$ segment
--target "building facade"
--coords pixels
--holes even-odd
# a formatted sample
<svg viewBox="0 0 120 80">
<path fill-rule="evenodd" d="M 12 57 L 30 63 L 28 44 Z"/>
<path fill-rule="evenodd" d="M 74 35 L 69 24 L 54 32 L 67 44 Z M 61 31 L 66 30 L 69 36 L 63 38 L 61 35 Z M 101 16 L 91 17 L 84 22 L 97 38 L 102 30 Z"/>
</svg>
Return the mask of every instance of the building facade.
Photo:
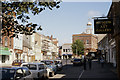
<svg viewBox="0 0 120 80">
<path fill-rule="evenodd" d="M 42 45 L 42 38 L 40 34 L 36 33 L 35 33 L 31 36 L 31 40 L 32 50 L 30 55 L 31 57 L 31 61 L 35 61 L 34 60 L 38 61 L 43 60 L 43 56 L 42 58 L 43 54 L 41 53 Z"/>
<path fill-rule="evenodd" d="M 109 19 L 113 19 L 113 21 L 114 33 L 110 35 L 112 35 L 112 39 L 111 42 L 113 45 L 112 46 L 112 47 L 114 47 L 113 49 L 114 52 L 115 50 L 117 51 L 112 53 L 116 55 L 117 71 L 118 73 L 118 77 L 120 80 L 120 10 L 119 12 L 120 8 L 120 1 L 117 2 L 112 2 L 112 4 L 109 11 L 107 16 Z M 113 46 L 114 45 L 115 42 L 116 44 L 116 48 L 114 46 Z"/>
<path fill-rule="evenodd" d="M 43 58 L 46 59 L 55 59 L 58 54 L 59 49 L 58 46 L 58 42 L 56 38 L 52 38 L 52 35 L 51 37 L 43 35 L 42 36 L 42 48 Z"/>
<path fill-rule="evenodd" d="M 61 56 L 62 54 L 62 59 L 68 58 L 66 59 L 71 58 L 72 58 L 73 53 L 72 50 L 72 46 L 71 48 L 72 44 L 73 43 L 66 43 L 62 45 L 62 49 L 61 54 L 62 52 Z"/>
<path fill-rule="evenodd" d="M 3 64 L 11 64 L 13 60 L 13 56 L 14 58 L 13 54 L 14 56 L 13 43 L 13 38 L 11 38 L 7 36 L 3 36 L 1 37 L 0 48 L 0 63 Z"/>
<path fill-rule="evenodd" d="M 73 34 L 72 37 L 72 42 L 75 42 L 77 40 L 81 40 L 84 44 L 84 49 L 85 47 L 84 51 L 84 55 L 86 55 L 90 52 L 96 52 L 97 47 L 98 48 L 97 44 L 98 40 L 97 36 L 92 34 L 87 34 L 83 32 L 82 34 Z"/>
</svg>

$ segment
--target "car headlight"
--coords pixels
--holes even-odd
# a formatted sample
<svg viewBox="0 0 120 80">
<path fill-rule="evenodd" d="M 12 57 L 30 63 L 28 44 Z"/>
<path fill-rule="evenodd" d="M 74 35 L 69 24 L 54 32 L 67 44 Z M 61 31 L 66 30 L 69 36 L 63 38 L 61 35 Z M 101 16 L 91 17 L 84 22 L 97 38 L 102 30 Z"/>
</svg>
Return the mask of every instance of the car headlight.
<svg viewBox="0 0 120 80">
<path fill-rule="evenodd" d="M 51 68 L 47 68 L 48 71 L 53 71 L 53 69 Z"/>
</svg>

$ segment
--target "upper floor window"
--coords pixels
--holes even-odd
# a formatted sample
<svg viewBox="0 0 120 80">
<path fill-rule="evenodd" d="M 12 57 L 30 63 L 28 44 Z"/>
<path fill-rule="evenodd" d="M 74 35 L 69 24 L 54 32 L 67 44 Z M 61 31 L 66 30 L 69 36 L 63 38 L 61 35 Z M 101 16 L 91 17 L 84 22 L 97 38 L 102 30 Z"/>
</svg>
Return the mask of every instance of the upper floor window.
<svg viewBox="0 0 120 80">
<path fill-rule="evenodd" d="M 89 44 L 89 40 L 86 40 L 86 44 Z"/>
<path fill-rule="evenodd" d="M 0 43 L 2 43 L 2 35 L 0 38 Z"/>
<path fill-rule="evenodd" d="M 63 52 L 65 52 L 65 49 L 63 49 Z"/>
<path fill-rule="evenodd" d="M 5 46 L 8 46 L 8 40 L 6 36 L 5 39 Z"/>
<path fill-rule="evenodd" d="M 68 49 L 66 49 L 66 52 L 68 52 Z"/>
<path fill-rule="evenodd" d="M 35 45 L 39 44 L 38 43 L 38 41 L 35 41 Z"/>
<path fill-rule="evenodd" d="M 10 40 L 9 38 L 9 45 L 11 49 L 12 42 L 11 38 Z"/>
</svg>

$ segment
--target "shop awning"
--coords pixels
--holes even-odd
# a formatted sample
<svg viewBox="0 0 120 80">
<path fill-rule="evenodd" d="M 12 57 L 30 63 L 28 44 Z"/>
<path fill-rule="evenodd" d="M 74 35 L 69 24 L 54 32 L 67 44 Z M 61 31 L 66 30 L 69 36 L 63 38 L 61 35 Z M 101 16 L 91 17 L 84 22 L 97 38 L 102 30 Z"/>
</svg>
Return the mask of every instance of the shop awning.
<svg viewBox="0 0 120 80">
<path fill-rule="evenodd" d="M 66 55 L 72 56 L 72 54 L 68 54 Z"/>
<path fill-rule="evenodd" d="M 0 55 L 11 55 L 11 53 L 8 48 L 1 47 L 0 50 Z"/>
</svg>

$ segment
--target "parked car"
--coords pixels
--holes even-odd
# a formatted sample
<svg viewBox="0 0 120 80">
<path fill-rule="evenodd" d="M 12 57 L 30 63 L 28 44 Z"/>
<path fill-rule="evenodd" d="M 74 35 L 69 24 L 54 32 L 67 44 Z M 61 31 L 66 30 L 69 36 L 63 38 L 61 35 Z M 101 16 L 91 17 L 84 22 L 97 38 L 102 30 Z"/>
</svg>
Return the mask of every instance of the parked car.
<svg viewBox="0 0 120 80">
<path fill-rule="evenodd" d="M 62 70 L 63 65 L 62 64 L 61 60 L 55 60 L 55 65 L 56 63 L 57 70 Z"/>
<path fill-rule="evenodd" d="M 42 60 L 44 61 L 40 61 L 46 64 L 48 73 L 46 74 L 51 77 L 52 77 L 56 74 L 57 68 L 55 64 L 54 60 Z"/>
<path fill-rule="evenodd" d="M 32 74 L 28 68 L 20 67 L 3 67 L 1 68 L 0 69 L 0 75 L 2 75 L 2 76 L 0 80 L 33 80 L 32 75 Z"/>
<path fill-rule="evenodd" d="M 44 63 L 24 63 L 20 66 L 25 67 L 27 67 L 32 73 L 32 77 L 35 79 L 40 78 L 44 79 L 47 78 L 47 72 L 46 68 L 47 68 Z"/>
<path fill-rule="evenodd" d="M 19 66 L 23 63 L 25 63 L 25 61 L 23 60 L 17 59 L 13 61 L 12 66 Z"/>
<path fill-rule="evenodd" d="M 75 58 L 73 61 L 73 65 L 82 65 L 83 64 L 83 60 L 81 59 Z"/>
</svg>

